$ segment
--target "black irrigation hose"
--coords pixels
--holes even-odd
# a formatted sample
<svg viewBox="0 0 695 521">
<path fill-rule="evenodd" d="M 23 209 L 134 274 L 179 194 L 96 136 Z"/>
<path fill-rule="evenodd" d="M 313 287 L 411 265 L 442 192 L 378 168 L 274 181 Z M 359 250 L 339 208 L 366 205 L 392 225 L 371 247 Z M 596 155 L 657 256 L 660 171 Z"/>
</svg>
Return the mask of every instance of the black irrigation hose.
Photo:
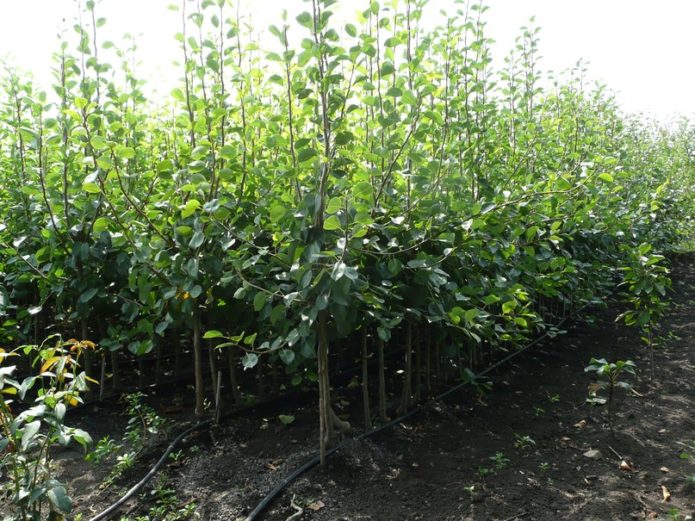
<svg viewBox="0 0 695 521">
<path fill-rule="evenodd" d="M 469 382 L 462 382 L 427 401 L 417 406 L 410 411 L 376 428 L 362 433 L 355 437 L 346 440 L 326 452 L 326 457 L 330 456 L 353 441 L 360 441 L 400 423 L 420 412 L 429 404 L 436 402 L 470 384 Z M 320 463 L 320 455 L 317 454 L 287 476 L 279 483 L 261 500 L 250 514 L 246 517 L 244 521 L 255 521 L 258 517 L 283 490 L 304 473 L 316 466 Z M 515 351 L 478 374 L 477 376 L 485 376 L 510 360 L 549 337 L 549 331 L 529 343 L 522 348 Z M 565 317 L 554 327 L 559 329 L 570 317 Z M 587 307 L 583 306 L 578 312 Z"/>
</svg>

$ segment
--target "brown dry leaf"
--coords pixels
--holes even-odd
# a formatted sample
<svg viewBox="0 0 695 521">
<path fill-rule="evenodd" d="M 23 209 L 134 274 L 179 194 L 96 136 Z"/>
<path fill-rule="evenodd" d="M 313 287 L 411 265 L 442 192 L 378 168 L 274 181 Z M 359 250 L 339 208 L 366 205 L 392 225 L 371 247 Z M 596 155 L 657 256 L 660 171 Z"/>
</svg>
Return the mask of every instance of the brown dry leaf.
<svg viewBox="0 0 695 521">
<path fill-rule="evenodd" d="M 662 485 L 662 490 L 663 500 L 667 502 L 670 501 L 671 497 L 671 493 L 670 492 L 666 487 Z"/>
<path fill-rule="evenodd" d="M 575 428 L 579 428 L 580 429 L 586 426 L 587 424 L 586 420 L 583 419 L 575 424 L 574 425 Z"/>
<path fill-rule="evenodd" d="M 308 505 L 307 504 L 307 508 L 313 511 L 317 511 L 325 507 L 325 505 L 322 501 L 318 500 L 314 502 L 313 502 Z"/>
<path fill-rule="evenodd" d="M 668 467 L 663 466 L 658 469 L 663 473 L 667 473 L 671 471 L 667 468 Z"/>
<path fill-rule="evenodd" d="M 624 471 L 633 472 L 637 472 L 637 470 L 631 463 L 624 460 L 622 460 L 619 466 L 620 470 Z"/>
<path fill-rule="evenodd" d="M 589 394 L 593 394 L 594 396 L 600 389 L 601 391 L 601 384 L 599 383 L 592 382 L 587 386 Z"/>
<path fill-rule="evenodd" d="M 277 467 L 271 462 L 267 462 L 269 463 L 266 463 L 266 468 L 272 471 L 277 471 Z"/>
</svg>

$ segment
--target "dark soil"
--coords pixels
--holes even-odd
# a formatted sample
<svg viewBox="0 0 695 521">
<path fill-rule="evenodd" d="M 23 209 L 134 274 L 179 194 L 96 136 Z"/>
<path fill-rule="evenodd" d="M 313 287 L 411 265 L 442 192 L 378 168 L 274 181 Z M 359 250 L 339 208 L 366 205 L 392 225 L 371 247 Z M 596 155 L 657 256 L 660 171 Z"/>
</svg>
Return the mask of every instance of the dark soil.
<svg viewBox="0 0 695 521">
<path fill-rule="evenodd" d="M 442 403 L 432 404 L 403 424 L 359 442 L 353 442 L 330 458 L 325 469 L 316 468 L 305 474 L 276 499 L 262 519 L 283 521 L 302 510 L 293 520 L 574 520 L 693 519 L 695 508 L 695 257 L 682 257 L 674 260 L 674 306 L 661 324 L 662 345 L 656 353 L 657 367 L 653 385 L 649 381 L 649 357 L 635 330 L 615 324 L 616 305 L 596 312 L 598 319 L 575 324 L 567 333 L 516 358 L 493 375 L 494 390 L 480 399 L 469 391 L 450 396 Z M 153 487 L 157 482 L 175 490 L 180 505 L 194 500 L 200 520 L 241 520 L 271 488 L 315 453 L 319 438 L 315 407 L 284 403 L 233 419 L 216 428 L 188 438 L 181 457 L 169 465 L 160 477 L 124 509 L 132 517 L 145 514 L 154 503 Z M 146 472 L 164 446 L 154 444 L 135 468 L 105 491 L 97 488 L 109 469 L 92 469 L 75 453 L 63 453 L 61 466 L 85 520 L 101 510 Z M 639 368 L 638 377 L 630 377 L 634 392 L 619 391 L 614 434 L 610 434 L 603 409 L 585 403 L 595 378 L 583 371 L 591 356 L 633 360 Z M 108 432 L 118 439 L 124 420 L 105 408 L 83 421 L 96 439 Z M 362 425 L 357 398 L 342 404 L 356 430 Z M 297 419 L 290 425 L 282 425 L 277 414 L 293 414 Z M 590 459 L 583 454 L 592 449 L 600 450 L 600 459 Z"/>
</svg>

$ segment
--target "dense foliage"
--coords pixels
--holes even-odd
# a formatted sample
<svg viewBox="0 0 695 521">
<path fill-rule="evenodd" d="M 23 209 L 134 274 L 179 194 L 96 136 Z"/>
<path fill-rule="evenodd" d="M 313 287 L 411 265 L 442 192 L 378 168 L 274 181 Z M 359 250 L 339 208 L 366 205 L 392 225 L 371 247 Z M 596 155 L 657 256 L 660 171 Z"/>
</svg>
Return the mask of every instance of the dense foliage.
<svg viewBox="0 0 695 521">
<path fill-rule="evenodd" d="M 408 409 L 422 382 L 441 361 L 460 373 L 482 355 L 520 344 L 587 302 L 601 300 L 620 280 L 619 270 L 641 243 L 660 251 L 681 239 L 690 219 L 694 132 L 687 122 L 667 129 L 621 112 L 603 87 L 587 87 L 582 64 L 554 79 L 539 72 L 537 28 L 524 28 L 502 68 L 494 70 L 482 3 L 458 3 L 433 31 L 420 26 L 425 0 L 372 1 L 351 24 L 331 17 L 332 0 L 310 0 L 305 10 L 257 41 L 236 7 L 223 0 L 182 1 L 179 7 L 182 81 L 167 100 L 148 101 L 132 68 L 136 48 L 99 40 L 99 6 L 89 0 L 75 27 L 77 46 L 67 35 L 55 56 L 55 81 L 48 94 L 10 69 L 3 77 L 0 114 L 1 250 L 0 313 L 4 314 L 3 343 L 33 341 L 46 330 L 97 341 L 115 378 L 119 357 L 172 350 L 186 332 L 195 365 L 198 415 L 206 399 L 203 369 L 220 363 L 215 350 L 204 360 L 204 342 L 218 342 L 229 360 L 234 399 L 242 400 L 235 367 L 282 370 L 286 386 L 318 380 L 321 404 L 322 446 L 342 424 L 331 408 L 327 349 L 353 360 L 405 346 L 402 409 Z M 86 373 L 96 374 L 94 355 L 87 351 Z M 385 409 L 382 377 L 379 409 Z"/>
</svg>

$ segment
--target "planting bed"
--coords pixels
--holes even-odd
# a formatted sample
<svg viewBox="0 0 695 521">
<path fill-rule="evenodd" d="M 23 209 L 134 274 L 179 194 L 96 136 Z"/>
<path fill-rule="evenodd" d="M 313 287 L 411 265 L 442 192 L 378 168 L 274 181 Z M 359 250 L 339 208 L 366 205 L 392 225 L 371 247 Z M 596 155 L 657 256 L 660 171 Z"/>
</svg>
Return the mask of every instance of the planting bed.
<svg viewBox="0 0 695 521">
<path fill-rule="evenodd" d="M 304 513 L 292 519 L 326 520 L 447 519 L 453 520 L 572 519 L 576 520 L 687 519 L 695 504 L 695 487 L 684 478 L 695 474 L 695 365 L 695 320 L 695 257 L 683 257 L 674 262 L 674 306 L 662 323 L 661 334 L 668 337 L 657 354 L 657 370 L 654 383 L 649 385 L 647 353 L 634 330 L 614 323 L 616 313 L 613 304 L 596 312 L 596 320 L 573 323 L 567 334 L 546 343 L 504 365 L 493 377 L 493 392 L 479 398 L 467 390 L 425 407 L 424 412 L 367 440 L 352 442 L 328 460 L 326 468 L 309 471 L 277 498 L 262 518 L 281 521 L 303 509 Z M 186 440 L 183 454 L 123 509 L 132 517 L 146 512 L 153 502 L 151 491 L 164 478 L 182 504 L 193 501 L 202 520 L 242 519 L 273 486 L 314 454 L 318 432 L 313 407 L 278 403 L 229 420 Z M 96 514 L 145 473 L 164 447 L 159 445 L 117 484 L 101 492 L 95 487 L 108 471 L 82 463 L 77 453 L 62 454 L 62 466 L 84 519 Z M 615 435 L 610 434 L 601 409 L 585 403 L 593 378 L 583 370 L 591 356 L 634 360 L 639 370 L 632 393 L 620 393 Z M 109 433 L 117 439 L 124 424 L 112 406 L 81 419 L 96 437 Z M 347 395 L 339 400 L 355 429 L 362 423 L 356 397 Z M 289 426 L 277 421 L 278 414 L 295 414 L 296 420 Z M 602 453 L 600 459 L 590 459 L 583 454 L 594 448 Z M 664 501 L 664 487 L 670 494 L 670 501 Z"/>
</svg>

